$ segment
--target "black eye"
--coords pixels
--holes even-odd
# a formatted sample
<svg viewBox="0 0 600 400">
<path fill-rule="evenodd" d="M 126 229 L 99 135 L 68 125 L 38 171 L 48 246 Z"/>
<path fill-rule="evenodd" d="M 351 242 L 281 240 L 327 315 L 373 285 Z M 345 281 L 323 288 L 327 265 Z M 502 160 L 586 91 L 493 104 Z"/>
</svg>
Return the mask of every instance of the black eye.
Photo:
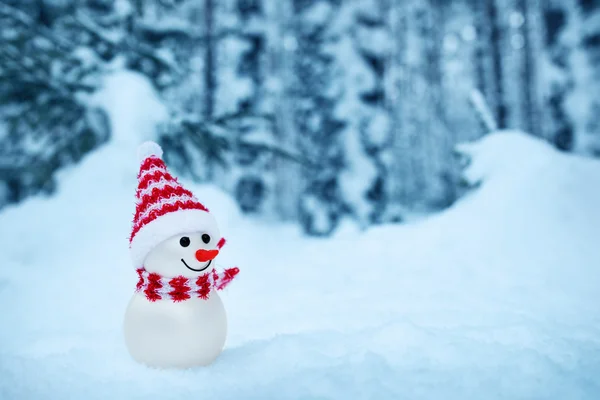
<svg viewBox="0 0 600 400">
<path fill-rule="evenodd" d="M 202 237 L 202 241 L 206 244 L 208 244 L 210 242 L 211 238 L 208 234 L 203 234 Z"/>
<path fill-rule="evenodd" d="M 185 237 L 185 236 L 181 238 L 179 242 L 182 247 L 188 247 L 190 245 L 190 241 L 189 237 Z"/>
</svg>

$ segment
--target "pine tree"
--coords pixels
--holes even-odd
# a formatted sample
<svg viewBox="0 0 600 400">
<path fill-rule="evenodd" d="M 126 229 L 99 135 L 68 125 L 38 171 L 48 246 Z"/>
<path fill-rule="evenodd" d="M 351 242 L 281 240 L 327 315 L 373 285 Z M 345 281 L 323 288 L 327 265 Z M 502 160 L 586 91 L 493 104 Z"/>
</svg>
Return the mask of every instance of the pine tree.
<svg viewBox="0 0 600 400">
<path fill-rule="evenodd" d="M 3 61 L 0 73 L 0 117 L 6 128 L 6 135 L 3 139 L 3 167 L 4 197 L 0 203 L 13 202 L 40 191 L 52 191 L 55 185 L 53 175 L 60 167 L 79 160 L 83 155 L 107 140 L 110 135 L 107 114 L 86 103 L 88 96 L 100 88 L 101 77 L 106 73 L 106 65 L 119 58 L 125 60 L 125 66 L 146 74 L 160 90 L 171 83 L 179 71 L 164 45 L 165 39 L 173 36 L 173 32 L 156 32 L 144 27 L 142 15 L 154 2 L 132 3 L 126 1 L 117 2 L 98 0 L 91 0 L 84 3 L 66 2 L 29 2 L 5 1 L 0 4 L 0 14 L 3 40 L 0 49 L 0 57 Z"/>
<path fill-rule="evenodd" d="M 526 117 L 527 131 L 553 143 L 551 122 L 549 107 L 548 77 L 545 71 L 549 62 L 546 39 L 545 15 L 547 11 L 547 1 L 539 0 L 519 0 L 517 7 L 518 12 L 523 15 L 523 24 L 522 28 L 524 57 L 521 69 L 522 79 L 530 89 L 524 94 L 524 106 L 531 113 Z"/>
<path fill-rule="evenodd" d="M 454 143 L 474 139 L 494 128 L 520 128 L 549 140 L 561 148 L 592 154 L 600 151 L 599 103 L 593 94 L 598 82 L 598 4 L 587 0 L 354 0 L 342 2 L 338 0 L 91 0 L 72 2 L 0 0 L 1 43 L 0 48 L 0 157 L 0 206 L 41 190 L 52 190 L 54 172 L 109 139 L 107 116 L 85 103 L 86 95 L 98 90 L 107 65 L 120 64 L 147 76 L 162 95 L 172 119 L 157 132 L 168 162 L 179 173 L 199 181 L 216 183 L 233 195 L 243 211 L 300 222 L 305 232 L 314 235 L 329 235 L 343 216 L 351 216 L 364 227 L 377 222 L 403 220 L 405 212 L 449 206 L 458 196 L 456 164 L 451 155 Z M 487 102 L 492 114 L 485 125 L 472 104 Z"/>
<path fill-rule="evenodd" d="M 0 117 L 2 124 L 0 131 L 5 130 L 0 155 L 0 180 L 3 184 L 0 206 L 19 201 L 28 196 L 40 192 L 50 193 L 55 189 L 54 173 L 61 167 L 80 160 L 85 154 L 107 140 L 109 136 L 109 125 L 105 113 L 87 104 L 84 97 L 98 89 L 102 63 L 94 52 L 55 34 L 51 28 L 62 11 L 46 7 L 44 2 L 35 7 L 32 3 L 21 4 L 22 10 L 18 8 L 19 4 L 0 3 L 0 21 L 2 41 L 0 48 Z"/>
<path fill-rule="evenodd" d="M 424 68 L 426 81 L 429 88 L 427 95 L 428 113 L 427 117 L 428 129 L 424 152 L 428 155 L 423 157 L 426 171 L 425 175 L 428 182 L 427 194 L 425 200 L 427 208 L 439 209 L 447 207 L 456 200 L 456 180 L 459 174 L 457 167 L 453 162 L 453 148 L 457 138 L 457 129 L 449 124 L 448 115 L 445 107 L 448 100 L 448 94 L 445 89 L 444 49 L 443 45 L 445 40 L 450 8 L 445 0 L 429 0 L 424 18 L 422 30 L 425 39 L 423 56 L 425 64 Z"/>
<path fill-rule="evenodd" d="M 299 134 L 294 121 L 294 108 L 295 102 L 293 97 L 295 52 L 298 46 L 293 23 L 293 0 L 265 1 L 265 12 L 268 23 L 268 31 L 266 67 L 268 77 L 265 85 L 267 100 L 266 107 L 273 116 L 274 120 L 274 130 L 276 143 L 283 149 L 296 149 L 297 138 Z M 273 167 L 274 174 L 273 191 L 274 205 L 277 217 L 284 221 L 299 221 L 299 200 L 304 187 L 303 174 L 304 165 L 292 162 L 280 157 L 275 157 Z"/>
<path fill-rule="evenodd" d="M 594 155 L 600 155 L 600 123 L 598 123 L 598 116 L 600 112 L 600 102 L 597 95 L 600 89 L 599 79 L 600 71 L 598 65 L 600 49 L 600 4 L 594 1 L 570 0 L 563 5 L 568 16 L 568 22 L 560 40 L 568 50 L 565 56 L 565 64 L 572 82 L 572 88 L 565 94 L 563 103 L 565 112 L 573 123 L 574 131 L 572 148 L 575 152 Z"/>
<path fill-rule="evenodd" d="M 224 96 L 237 92 L 242 92 L 232 103 L 233 108 L 232 112 L 237 115 L 235 124 L 230 125 L 235 136 L 231 166 L 225 178 L 243 211 L 248 212 L 260 213 L 264 216 L 275 213 L 274 198 L 273 177 L 274 154 L 266 151 L 260 146 L 266 143 L 275 144 L 272 108 L 268 108 L 269 94 L 266 89 L 266 72 L 267 36 L 265 12 L 262 0 L 237 0 L 233 3 L 232 15 L 239 29 L 237 34 L 228 40 L 235 40 L 237 44 L 230 52 L 230 64 L 234 67 L 235 81 L 225 77 L 219 80 L 220 93 Z M 247 89 L 240 91 L 239 86 Z"/>
<path fill-rule="evenodd" d="M 573 147 L 574 129 L 571 119 L 565 109 L 565 101 L 566 97 L 573 86 L 568 59 L 569 49 L 561 39 L 568 22 L 568 13 L 562 2 L 552 2 L 544 9 L 545 45 L 547 51 L 549 75 L 546 82 L 549 138 L 559 149 L 570 151 Z"/>
<path fill-rule="evenodd" d="M 477 71 L 477 89 L 482 93 L 488 104 L 499 129 L 504 129 L 507 125 L 507 117 L 508 109 L 506 96 L 504 88 L 505 74 L 502 58 L 503 31 L 501 25 L 500 11 L 495 0 L 470 0 L 475 14 L 475 25 L 477 41 L 475 60 Z"/>
<path fill-rule="evenodd" d="M 185 60 L 178 60 L 181 69 L 185 71 L 177 82 L 163 90 L 171 108 L 172 120 L 161 128 L 160 140 L 165 149 L 165 156 L 178 172 L 188 175 L 199 181 L 214 182 L 232 194 L 244 212 L 272 213 L 275 206 L 273 166 L 276 159 L 283 163 L 300 161 L 292 153 L 281 148 L 274 137 L 275 127 L 273 107 L 269 108 L 270 95 L 265 84 L 267 41 L 265 14 L 261 1 L 233 0 L 218 2 L 206 0 L 201 3 L 189 1 L 176 5 L 171 13 L 183 19 L 186 35 L 191 40 L 178 41 L 175 47 L 184 48 Z M 203 26 L 200 32 L 191 31 L 192 26 Z"/>
<path fill-rule="evenodd" d="M 486 0 L 485 2 L 471 1 L 477 16 L 478 49 L 476 59 L 478 70 L 478 87 L 490 105 L 499 128 L 519 129 L 552 141 L 551 126 L 546 122 L 550 120 L 548 108 L 547 78 L 543 74 L 547 64 L 546 57 L 544 24 L 545 2 L 534 0 Z"/>
<path fill-rule="evenodd" d="M 173 29 L 155 23 L 156 19 L 152 15 L 163 12 L 169 15 L 174 6 L 163 1 L 151 0 L 140 2 L 125 0 L 117 2 L 98 0 L 92 0 L 81 4 L 73 5 L 70 12 L 61 15 L 57 20 L 55 30 L 59 36 L 75 38 L 80 45 L 91 48 L 99 57 L 106 61 L 112 61 L 120 57 L 125 61 L 124 66 L 148 77 L 159 91 L 172 84 L 176 79 L 182 76 L 172 50 L 168 45 L 170 38 L 181 40 L 182 29 Z"/>
<path fill-rule="evenodd" d="M 479 22 L 482 3 L 476 2 L 481 8 L 473 11 L 473 2 L 469 0 L 454 0 L 447 4 L 443 13 L 438 13 L 438 17 L 443 17 L 444 22 L 439 22 L 442 47 L 442 52 L 440 60 L 442 80 L 443 111 L 444 120 L 449 132 L 448 139 L 451 145 L 460 142 L 470 141 L 478 138 L 488 132 L 488 127 L 482 124 L 470 103 L 474 89 L 485 94 L 486 103 L 492 106 L 494 87 L 493 75 L 490 67 L 489 48 L 484 48 L 482 34 L 483 24 Z"/>
<path fill-rule="evenodd" d="M 385 184 L 387 169 L 382 155 L 390 139 L 390 118 L 386 105 L 384 85 L 386 73 L 386 60 L 391 48 L 392 40 L 386 28 L 386 5 L 376 1 L 362 1 L 345 4 L 334 26 L 340 39 L 335 45 L 336 61 L 339 71 L 341 94 L 336 110 L 338 116 L 345 119 L 346 124 L 340 134 L 345 156 L 344 166 L 340 176 L 341 195 L 353 217 L 364 227 L 382 220 L 388 202 Z M 350 19 L 343 16 L 350 15 Z"/>
<path fill-rule="evenodd" d="M 188 0 L 169 4 L 167 10 L 162 2 L 158 2 L 147 13 L 145 25 L 157 32 L 152 36 L 161 37 L 167 32 L 179 32 L 172 41 L 168 40 L 166 44 L 182 72 L 172 84 L 162 90 L 171 115 L 170 121 L 159 128 L 160 143 L 163 145 L 166 159 L 179 174 L 190 176 L 194 180 L 204 182 L 212 180 L 219 169 L 227 168 L 227 154 L 232 149 L 225 130 L 215 114 L 217 82 L 216 83 L 219 31 L 215 21 L 219 5 L 212 0 L 198 1 Z"/>
<path fill-rule="evenodd" d="M 329 23 L 338 10 L 339 5 L 323 1 L 315 2 L 303 0 L 295 0 L 294 5 L 295 26 L 294 30 L 297 47 L 294 62 L 294 85 L 292 93 L 294 100 L 294 121 L 296 129 L 298 150 L 309 159 L 309 163 L 315 167 L 305 170 L 304 181 L 305 186 L 299 200 L 299 212 L 300 222 L 306 233 L 313 235 L 328 235 L 333 232 L 346 210 L 340 191 L 339 175 L 344 166 L 344 155 L 340 141 L 340 135 L 346 123 L 337 117 L 335 111 L 339 96 L 333 89 L 335 66 L 335 58 L 328 46 L 334 44 L 337 38 L 331 35 Z"/>
</svg>

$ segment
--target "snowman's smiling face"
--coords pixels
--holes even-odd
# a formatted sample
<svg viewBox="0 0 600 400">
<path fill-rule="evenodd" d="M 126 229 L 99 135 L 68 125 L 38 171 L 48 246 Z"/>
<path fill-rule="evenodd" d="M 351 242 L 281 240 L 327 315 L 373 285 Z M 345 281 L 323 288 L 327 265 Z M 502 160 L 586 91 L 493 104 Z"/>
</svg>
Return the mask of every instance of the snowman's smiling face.
<svg viewBox="0 0 600 400">
<path fill-rule="evenodd" d="M 207 273 L 218 253 L 217 244 L 220 239 L 218 229 L 214 228 L 209 230 L 187 234 L 183 234 L 169 238 L 154 248 L 148 255 L 144 263 L 145 269 L 151 273 L 157 273 L 166 277 L 184 276 L 189 277 L 194 277 Z"/>
</svg>

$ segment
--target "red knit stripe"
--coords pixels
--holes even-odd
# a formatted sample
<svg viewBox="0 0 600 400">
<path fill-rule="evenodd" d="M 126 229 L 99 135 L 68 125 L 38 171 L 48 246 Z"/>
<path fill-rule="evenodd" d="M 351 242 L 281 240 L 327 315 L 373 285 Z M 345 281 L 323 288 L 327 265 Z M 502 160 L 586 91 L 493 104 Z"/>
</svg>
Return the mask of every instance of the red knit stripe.
<svg viewBox="0 0 600 400">
<path fill-rule="evenodd" d="M 161 299 L 161 295 L 157 291 L 162 288 L 162 284 L 160 282 L 160 276 L 156 273 L 150 273 L 148 277 L 148 285 L 145 291 L 146 296 L 149 301 L 153 302 Z"/>
<path fill-rule="evenodd" d="M 181 210 L 196 209 L 208 212 L 208 210 L 205 206 L 198 202 L 193 200 L 189 200 L 185 202 L 179 201 L 172 204 L 166 204 L 159 209 L 153 211 L 140 221 L 134 221 L 135 224 L 130 237 L 130 243 L 139 230 L 145 225 L 151 222 L 157 218 L 170 212 Z"/>
<path fill-rule="evenodd" d="M 235 277 L 239 272 L 239 268 L 235 267 L 227 269 L 225 269 L 223 273 L 223 275 L 218 283 L 215 280 L 215 286 L 217 290 L 221 290 L 225 288 Z"/>
<path fill-rule="evenodd" d="M 237 267 L 232 267 L 234 268 L 229 268 L 224 270 L 224 279 L 229 281 L 233 279 L 239 272 L 239 268 Z"/>
<path fill-rule="evenodd" d="M 138 175 L 138 180 L 144 171 L 148 170 L 153 167 L 157 167 L 159 168 L 166 169 L 166 166 L 164 162 L 159 158 L 155 156 L 150 156 L 152 157 L 148 157 L 142 162 Z"/>
<path fill-rule="evenodd" d="M 188 190 L 180 186 L 176 187 L 166 186 L 162 188 L 155 188 L 149 193 L 143 196 L 140 201 L 136 206 L 136 212 L 135 219 L 138 219 L 143 212 L 149 207 L 154 204 L 159 203 L 161 200 L 169 198 L 173 196 L 187 196 L 193 199 L 193 194 Z"/>
<path fill-rule="evenodd" d="M 134 221 L 135 225 L 134 229 L 135 233 L 144 225 L 163 215 L 167 214 L 169 212 L 188 209 L 196 209 L 208 212 L 208 209 L 198 202 L 192 199 L 185 201 L 178 201 L 174 203 L 168 204 L 164 204 L 161 208 L 153 210 L 145 217 L 142 220 Z M 133 231 L 131 236 L 134 236 Z"/>
<path fill-rule="evenodd" d="M 144 270 L 143 268 L 140 268 L 136 270 L 136 271 L 139 277 L 138 283 L 136 285 L 136 289 L 137 291 L 141 290 L 142 287 L 144 282 L 143 274 Z"/>
<path fill-rule="evenodd" d="M 181 187 L 176 188 L 170 187 L 166 187 L 163 189 L 156 188 L 152 190 L 152 193 L 145 195 L 141 202 L 136 205 L 136 210 L 135 214 L 134 221 L 137 221 L 144 212 L 151 206 L 160 202 L 165 199 L 169 198 L 173 196 L 181 197 L 186 196 L 191 200 L 193 200 L 193 194 L 189 191 Z"/>
<path fill-rule="evenodd" d="M 151 197 L 156 195 L 157 190 L 163 191 L 161 190 L 169 190 L 182 189 L 189 193 L 190 197 L 194 196 L 192 193 L 184 188 L 177 182 L 173 180 L 168 180 L 164 178 L 160 179 L 155 182 L 158 183 L 164 183 L 163 187 L 154 187 L 149 193 L 147 192 L 142 195 L 140 190 L 136 195 L 138 202 L 143 201 L 148 197 Z"/>
<path fill-rule="evenodd" d="M 206 274 L 197 278 L 196 283 L 199 287 L 197 291 L 198 294 L 200 298 L 204 299 L 208 299 L 208 297 L 210 293 L 210 285 L 209 276 L 210 275 Z"/>
<path fill-rule="evenodd" d="M 177 302 L 186 300 L 191 297 L 189 293 L 191 288 L 187 285 L 189 279 L 183 276 L 179 276 L 170 280 L 169 283 L 173 289 L 169 294 L 173 300 L 173 301 Z"/>
<path fill-rule="evenodd" d="M 144 176 L 139 182 L 138 189 L 136 193 L 136 198 L 140 191 L 146 189 L 150 183 L 154 182 L 158 182 L 161 178 L 170 181 L 177 182 L 177 180 L 165 170 L 157 170 L 153 172 Z"/>
<path fill-rule="evenodd" d="M 221 290 L 230 283 L 239 272 L 237 267 L 226 269 L 221 273 L 217 273 L 214 269 L 210 272 L 196 278 L 195 282 L 198 287 L 194 292 L 191 288 L 192 284 L 192 279 L 184 276 L 180 276 L 169 279 L 168 283 L 164 284 L 171 288 L 167 294 L 161 296 L 159 292 L 164 288 L 162 282 L 166 280 L 157 273 L 147 274 L 143 267 L 136 270 L 140 278 L 140 282 L 136 285 L 137 291 L 141 291 L 145 294 L 147 299 L 152 302 L 163 299 L 170 299 L 175 302 L 185 301 L 193 297 L 197 297 L 205 300 L 209 298 L 210 293 L 212 289 Z"/>
</svg>

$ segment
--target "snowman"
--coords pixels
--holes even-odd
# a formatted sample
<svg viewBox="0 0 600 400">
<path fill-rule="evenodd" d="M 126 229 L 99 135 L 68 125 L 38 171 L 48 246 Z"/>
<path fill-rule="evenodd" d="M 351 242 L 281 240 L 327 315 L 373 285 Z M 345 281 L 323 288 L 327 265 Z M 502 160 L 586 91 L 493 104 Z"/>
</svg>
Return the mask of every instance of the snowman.
<svg viewBox="0 0 600 400">
<path fill-rule="evenodd" d="M 217 291 L 226 287 L 239 271 L 236 267 L 218 272 L 213 263 L 226 240 L 221 236 L 215 219 L 203 205 L 169 173 L 162 159 L 162 150 L 156 143 L 147 142 L 139 147 L 140 168 L 136 196 L 136 208 L 130 240 L 130 253 L 139 278 L 135 292 L 126 310 L 124 321 L 124 333 L 126 346 L 134 359 L 149 366 L 163 368 L 184 368 L 209 365 L 220 355 L 226 339 L 227 329 L 226 312 Z"/>
</svg>

